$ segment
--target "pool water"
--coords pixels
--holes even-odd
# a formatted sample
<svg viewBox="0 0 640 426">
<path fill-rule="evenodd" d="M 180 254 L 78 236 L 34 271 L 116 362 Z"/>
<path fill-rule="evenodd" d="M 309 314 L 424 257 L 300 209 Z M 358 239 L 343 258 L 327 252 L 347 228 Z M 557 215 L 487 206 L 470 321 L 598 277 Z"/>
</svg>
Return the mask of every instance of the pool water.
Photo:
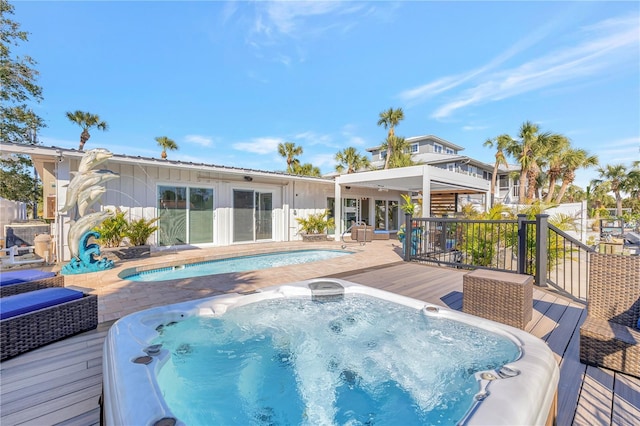
<svg viewBox="0 0 640 426">
<path fill-rule="evenodd" d="M 346 295 L 341 301 L 315 302 L 305 298 L 286 298 L 267 300 L 233 307 L 218 317 L 195 316 L 158 327 L 159 335 L 153 343 L 160 343 L 172 354 L 158 374 L 158 384 L 167 403 L 174 415 L 186 424 L 265 425 L 284 424 L 454 424 L 460 421 L 472 406 L 479 387 L 475 372 L 498 368 L 519 358 L 521 354 L 519 346 L 505 336 L 445 318 L 426 315 L 419 310 L 364 295 Z"/>
<path fill-rule="evenodd" d="M 237 257 L 155 269 L 126 275 L 121 278 L 133 281 L 159 281 L 180 279 L 219 274 L 265 269 L 275 267 L 299 264 L 330 259 L 350 254 L 353 252 L 334 250 L 299 250 L 295 251 L 280 252 L 258 255 Z"/>
</svg>

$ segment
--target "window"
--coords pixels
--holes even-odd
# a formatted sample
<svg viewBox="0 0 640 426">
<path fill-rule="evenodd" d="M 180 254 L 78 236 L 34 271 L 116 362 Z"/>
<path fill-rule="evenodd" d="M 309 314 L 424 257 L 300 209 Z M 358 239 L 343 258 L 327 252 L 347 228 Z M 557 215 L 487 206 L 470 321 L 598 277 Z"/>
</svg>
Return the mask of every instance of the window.
<svg viewBox="0 0 640 426">
<path fill-rule="evenodd" d="M 502 176 L 499 176 L 499 188 L 502 189 L 508 189 L 509 185 L 508 176 L 504 175 L 500 175 Z"/>
<path fill-rule="evenodd" d="M 411 144 L 410 148 L 410 152 L 413 153 L 417 153 L 419 150 L 419 144 L 417 143 L 413 143 L 415 144 Z"/>
<path fill-rule="evenodd" d="M 468 168 L 468 174 L 474 176 L 476 176 L 478 174 L 477 171 L 477 167 L 475 166 L 469 165 Z"/>
<path fill-rule="evenodd" d="M 381 159 L 386 159 L 387 150 L 386 152 L 386 150 L 382 150 L 381 152 L 380 150 L 379 157 Z"/>
<path fill-rule="evenodd" d="M 158 186 L 158 244 L 162 246 L 185 244 L 213 243 L 213 226 L 214 196 L 212 188 L 195 188 L 171 186 Z"/>
<path fill-rule="evenodd" d="M 392 230 L 398 230 L 400 218 L 399 211 L 399 205 L 398 201 L 392 200 L 376 200 L 375 203 L 375 224 L 374 222 L 375 229 Z"/>
<path fill-rule="evenodd" d="M 455 151 L 454 150 L 450 148 L 446 148 L 445 151 L 446 154 L 455 154 Z"/>
<path fill-rule="evenodd" d="M 455 163 L 449 163 L 446 165 L 446 169 L 450 171 L 454 171 L 454 172 L 456 171 L 456 167 Z"/>
<path fill-rule="evenodd" d="M 434 152 L 437 153 L 442 153 L 443 151 L 443 146 L 439 144 L 434 143 L 433 148 Z"/>
</svg>

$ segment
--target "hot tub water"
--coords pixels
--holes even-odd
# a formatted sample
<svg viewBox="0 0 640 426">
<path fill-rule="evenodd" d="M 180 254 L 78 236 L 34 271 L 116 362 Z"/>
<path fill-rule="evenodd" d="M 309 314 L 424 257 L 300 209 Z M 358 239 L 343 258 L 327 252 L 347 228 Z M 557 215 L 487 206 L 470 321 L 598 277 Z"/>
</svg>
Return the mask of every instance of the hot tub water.
<svg viewBox="0 0 640 426">
<path fill-rule="evenodd" d="M 160 371 L 158 382 L 169 406 L 177 417 L 188 424 L 454 424 L 461 420 L 471 405 L 479 388 L 475 372 L 498 368 L 519 358 L 520 348 L 511 340 L 503 336 L 447 319 L 428 316 L 419 311 L 367 296 L 351 295 L 342 300 L 322 303 L 293 298 L 269 300 L 237 307 L 218 317 L 195 317 L 161 328 L 160 335 L 153 343 L 159 343 L 171 352 L 171 358 Z"/>
</svg>

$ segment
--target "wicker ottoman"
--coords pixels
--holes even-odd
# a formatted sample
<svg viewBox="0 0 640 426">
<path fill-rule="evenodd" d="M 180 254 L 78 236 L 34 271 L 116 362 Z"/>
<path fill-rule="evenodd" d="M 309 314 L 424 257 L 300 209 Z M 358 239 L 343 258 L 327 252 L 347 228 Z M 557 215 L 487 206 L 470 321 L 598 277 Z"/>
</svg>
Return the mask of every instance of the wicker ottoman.
<svg viewBox="0 0 640 426">
<path fill-rule="evenodd" d="M 463 278 L 463 311 L 467 313 L 523 329 L 532 318 L 533 304 L 533 277 L 528 275 L 479 269 L 466 274 Z"/>
</svg>

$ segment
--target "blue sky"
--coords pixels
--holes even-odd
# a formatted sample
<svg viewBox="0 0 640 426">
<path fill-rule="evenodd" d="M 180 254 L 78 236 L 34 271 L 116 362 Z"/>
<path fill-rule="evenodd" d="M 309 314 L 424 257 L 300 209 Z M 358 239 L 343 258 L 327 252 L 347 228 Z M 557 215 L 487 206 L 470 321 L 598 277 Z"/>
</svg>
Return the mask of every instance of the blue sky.
<svg viewBox="0 0 640 426">
<path fill-rule="evenodd" d="M 395 130 L 402 137 L 433 134 L 466 148 L 462 153 L 492 164 L 494 152 L 481 146 L 486 139 L 505 133 L 515 136 L 526 119 L 539 124 L 542 130 L 568 135 L 574 145 L 599 156 L 601 164 L 626 163 L 640 159 L 640 2 L 434 2 L 339 1 L 319 2 L 228 2 L 16 1 L 14 18 L 29 35 L 29 42 L 14 51 L 36 58 L 45 100 L 35 108 L 48 125 L 38 137 L 45 144 L 77 149 L 80 129 L 66 119 L 65 112 L 79 109 L 97 114 L 111 126 L 107 132 L 94 131 L 85 149 L 102 146 L 120 154 L 160 157 L 160 149 L 153 138 L 166 135 L 176 141 L 181 149 L 169 153 L 170 159 L 270 170 L 285 170 L 285 160 L 277 155 L 277 144 L 288 141 L 304 147 L 301 161 L 317 165 L 324 173 L 333 171 L 335 152 L 352 145 L 362 152 L 383 142 L 387 132 L 376 124 L 381 110 L 403 107 L 405 118 Z M 584 185 L 598 175 L 594 172 L 579 172 L 576 184 Z"/>
</svg>

